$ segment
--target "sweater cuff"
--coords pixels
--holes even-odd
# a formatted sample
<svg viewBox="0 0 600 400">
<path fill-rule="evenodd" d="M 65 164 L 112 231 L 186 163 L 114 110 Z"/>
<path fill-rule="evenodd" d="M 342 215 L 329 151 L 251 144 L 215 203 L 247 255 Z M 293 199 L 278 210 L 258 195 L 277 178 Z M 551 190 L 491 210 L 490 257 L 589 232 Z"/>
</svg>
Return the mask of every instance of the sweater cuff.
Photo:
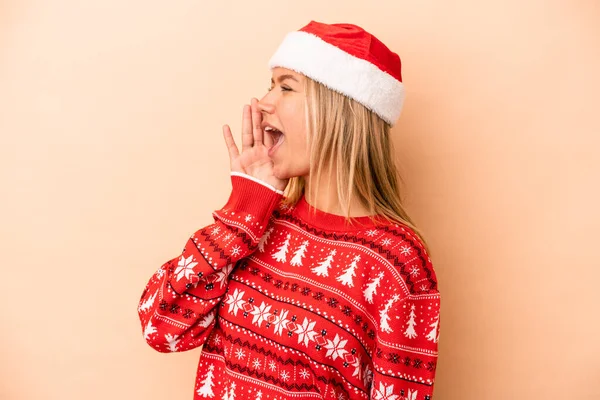
<svg viewBox="0 0 600 400">
<path fill-rule="evenodd" d="M 244 174 L 236 173 L 231 173 L 232 191 L 230 196 L 225 206 L 220 210 L 214 212 L 214 216 L 227 225 L 234 226 L 242 229 L 248 233 L 254 241 L 258 241 L 264 232 L 271 216 L 274 211 L 283 197 L 283 192 L 257 179 Z"/>
</svg>

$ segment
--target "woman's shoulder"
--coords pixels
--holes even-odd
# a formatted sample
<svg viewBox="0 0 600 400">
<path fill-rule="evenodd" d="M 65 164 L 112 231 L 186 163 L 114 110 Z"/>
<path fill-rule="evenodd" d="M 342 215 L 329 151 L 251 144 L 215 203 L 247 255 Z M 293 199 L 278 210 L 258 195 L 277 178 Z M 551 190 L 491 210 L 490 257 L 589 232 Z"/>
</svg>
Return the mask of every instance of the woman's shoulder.
<svg viewBox="0 0 600 400">
<path fill-rule="evenodd" d="M 364 239 L 364 245 L 383 259 L 395 271 L 400 275 L 410 295 L 434 294 L 438 293 L 438 285 L 436 273 L 427 247 L 416 231 L 407 225 L 393 221 L 388 221 L 358 232 Z"/>
</svg>

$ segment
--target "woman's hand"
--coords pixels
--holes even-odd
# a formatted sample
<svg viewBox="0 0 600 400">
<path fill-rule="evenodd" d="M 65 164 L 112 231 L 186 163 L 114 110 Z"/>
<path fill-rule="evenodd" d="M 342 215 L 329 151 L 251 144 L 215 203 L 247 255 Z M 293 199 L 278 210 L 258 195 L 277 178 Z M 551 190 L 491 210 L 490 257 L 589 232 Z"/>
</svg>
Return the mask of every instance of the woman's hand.
<svg viewBox="0 0 600 400">
<path fill-rule="evenodd" d="M 258 99 L 252 98 L 250 106 L 245 105 L 243 110 L 242 131 L 242 151 L 241 155 L 228 125 L 223 125 L 223 133 L 229 154 L 231 171 L 243 173 L 269 184 L 279 190 L 284 190 L 287 184 L 288 180 L 282 180 L 273 176 L 273 163 L 268 154 L 268 150 L 272 145 L 269 135 L 265 138 L 261 127 L 262 121 L 262 117 L 261 113 L 258 109 Z"/>
</svg>

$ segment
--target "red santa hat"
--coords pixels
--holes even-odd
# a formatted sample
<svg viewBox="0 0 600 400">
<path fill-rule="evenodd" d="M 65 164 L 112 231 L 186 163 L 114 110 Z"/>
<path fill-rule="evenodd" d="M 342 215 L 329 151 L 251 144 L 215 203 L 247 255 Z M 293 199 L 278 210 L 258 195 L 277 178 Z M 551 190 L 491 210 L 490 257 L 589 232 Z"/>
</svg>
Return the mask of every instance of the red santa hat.
<svg viewBox="0 0 600 400">
<path fill-rule="evenodd" d="M 405 95 L 404 87 L 402 82 L 400 57 L 389 49 L 378 39 L 358 26 L 350 24 L 326 24 L 312 21 L 298 31 L 288 33 L 268 63 L 270 68 L 281 67 L 296 71 L 322 84 L 355 100 L 374 112 L 392 126 L 400 115 Z"/>
</svg>

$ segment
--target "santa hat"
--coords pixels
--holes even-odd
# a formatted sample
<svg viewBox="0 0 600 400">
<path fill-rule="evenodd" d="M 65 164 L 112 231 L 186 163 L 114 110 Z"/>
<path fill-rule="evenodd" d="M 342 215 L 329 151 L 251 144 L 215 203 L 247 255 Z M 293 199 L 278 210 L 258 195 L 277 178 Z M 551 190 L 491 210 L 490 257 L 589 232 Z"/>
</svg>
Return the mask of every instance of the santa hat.
<svg viewBox="0 0 600 400">
<path fill-rule="evenodd" d="M 355 100 L 374 112 L 392 126 L 400 115 L 405 95 L 404 87 L 402 82 L 400 57 L 389 49 L 378 39 L 358 26 L 350 24 L 326 24 L 312 21 L 298 31 L 288 33 L 268 63 L 270 68 L 281 67 L 296 71 L 322 84 Z"/>
</svg>

